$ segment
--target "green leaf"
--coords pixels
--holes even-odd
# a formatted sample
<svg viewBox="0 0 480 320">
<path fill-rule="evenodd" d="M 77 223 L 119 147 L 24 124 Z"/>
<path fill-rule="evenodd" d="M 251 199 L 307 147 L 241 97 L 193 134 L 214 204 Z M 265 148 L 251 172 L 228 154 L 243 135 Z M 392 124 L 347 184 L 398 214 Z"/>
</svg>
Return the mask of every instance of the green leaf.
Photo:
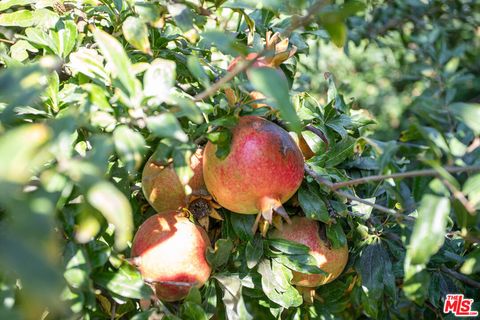
<svg viewBox="0 0 480 320">
<path fill-rule="evenodd" d="M 253 238 L 252 228 L 254 223 L 255 217 L 251 215 L 237 214 L 234 213 L 230 214 L 230 219 L 233 229 L 238 237 L 239 238 L 244 241 L 247 241 Z"/>
<path fill-rule="evenodd" d="M 187 301 L 181 305 L 180 312 L 181 319 L 190 320 L 208 320 L 208 318 L 202 307 L 194 303 Z"/>
<path fill-rule="evenodd" d="M 203 41 L 207 48 L 213 45 L 214 46 L 224 53 L 236 56 L 240 54 L 246 54 L 247 50 L 245 46 L 240 42 L 236 38 L 234 34 L 229 32 L 213 30 L 211 31 L 207 31 L 202 33 Z"/>
<path fill-rule="evenodd" d="M 241 280 L 237 274 L 219 274 L 214 276 L 220 285 L 222 289 L 223 293 L 222 301 L 225 306 L 226 311 L 229 320 L 251 320 L 254 318 L 248 313 L 242 294 L 242 284 Z"/>
<path fill-rule="evenodd" d="M 431 279 L 429 272 L 423 269 L 423 266 L 419 265 L 411 265 L 406 261 L 405 273 L 404 280 L 402 288 L 407 298 L 415 302 L 420 305 L 424 302 L 427 297 Z"/>
<path fill-rule="evenodd" d="M 122 161 L 126 166 L 128 171 L 133 171 L 137 170 L 143 161 L 143 155 L 146 149 L 146 145 L 145 141 L 143 137 L 140 133 L 134 131 L 125 125 L 121 125 L 116 128 L 113 133 L 113 137 L 116 151 Z"/>
<path fill-rule="evenodd" d="M 173 104 L 177 105 L 182 111 L 177 113 L 177 117 L 185 116 L 195 123 L 199 124 L 203 123 L 204 119 L 202 113 L 200 109 L 193 100 L 192 98 L 185 97 L 178 95 L 173 94 L 169 97 Z"/>
<path fill-rule="evenodd" d="M 27 124 L 11 130 L 1 136 L 0 141 L 0 187 L 7 188 L 7 183 L 12 183 L 23 184 L 27 182 L 35 172 L 39 170 L 39 168 L 53 157 L 45 146 L 52 136 L 51 129 L 43 124 Z"/>
<path fill-rule="evenodd" d="M 476 174 L 468 178 L 465 182 L 463 186 L 463 193 L 468 196 L 468 200 L 474 205 L 478 208 L 480 205 L 480 174 Z"/>
<path fill-rule="evenodd" d="M 263 255 L 263 241 L 260 237 L 256 236 L 253 240 L 247 242 L 247 244 L 245 248 L 245 256 L 247 264 L 247 267 L 250 269 L 254 268 L 258 263 Z"/>
<path fill-rule="evenodd" d="M 316 259 L 312 255 L 308 254 L 300 254 L 298 255 L 283 255 L 273 258 L 278 262 L 282 264 L 288 268 L 295 271 L 308 274 L 320 274 L 329 275 L 323 271 L 318 267 L 318 263 Z"/>
<path fill-rule="evenodd" d="M 270 68 L 255 68 L 248 71 L 248 77 L 255 89 L 256 89 L 262 93 L 273 102 L 273 106 L 280 110 L 281 118 L 287 122 L 287 124 L 292 131 L 299 133 L 301 132 L 301 125 L 300 120 L 294 108 L 290 98 L 288 84 L 285 78 L 278 73 L 278 70 Z"/>
<path fill-rule="evenodd" d="M 10 108 L 18 106 L 27 106 L 39 98 L 40 94 L 47 86 L 47 73 L 49 70 L 40 64 L 25 65 L 27 66 L 12 67 L 7 69 L 0 74 L 0 103 L 7 103 Z M 47 63 L 52 63 L 51 58 L 49 61 L 43 60 Z M 4 110 L 1 116 L 5 116 L 6 112 Z"/>
<path fill-rule="evenodd" d="M 450 211 L 450 202 L 448 198 L 431 194 L 427 194 L 423 196 L 418 212 L 418 217 L 414 226 L 407 251 L 407 256 L 411 259 L 411 263 L 416 265 L 425 264 L 429 261 L 430 257 L 438 251 L 443 244 L 445 239 L 447 219 Z"/>
<path fill-rule="evenodd" d="M 298 200 L 302 209 L 305 214 L 307 218 L 319 221 L 326 223 L 330 222 L 330 216 L 327 208 L 324 201 L 320 196 L 319 193 L 312 190 L 309 187 L 303 186 L 298 190 Z"/>
<path fill-rule="evenodd" d="M 201 85 L 205 87 L 209 87 L 210 85 L 210 80 L 203 67 L 198 57 L 192 55 L 187 58 L 187 66 L 189 70 L 195 78 L 199 81 Z"/>
<path fill-rule="evenodd" d="M 59 16 L 55 13 L 47 9 L 39 9 L 34 11 L 24 10 L 20 10 L 13 12 L 0 14 L 0 26 L 9 27 L 27 27 L 38 26 L 46 28 L 53 28 L 59 19 Z"/>
<path fill-rule="evenodd" d="M 122 28 L 125 39 L 134 47 L 139 50 L 143 52 L 143 53 L 152 54 L 150 46 L 148 29 L 146 24 L 139 18 L 133 16 L 129 16 L 123 23 Z"/>
<path fill-rule="evenodd" d="M 170 96 L 172 92 L 172 88 L 174 87 L 176 78 L 176 63 L 170 60 L 160 59 L 155 59 L 145 73 L 143 80 L 144 86 L 144 95 L 153 98 L 148 101 L 151 106 L 156 106 L 167 100 Z"/>
<path fill-rule="evenodd" d="M 3 0 L 0 4 L 0 11 L 4 11 L 14 6 L 24 6 L 35 2 L 37 0 Z"/>
<path fill-rule="evenodd" d="M 164 113 L 157 116 L 152 116 L 147 119 L 147 127 L 155 136 L 163 138 L 172 138 L 177 140 L 181 142 L 188 142 L 188 137 L 182 129 L 177 119 L 173 114 L 169 113 Z"/>
<path fill-rule="evenodd" d="M 78 34 L 77 28 L 76 24 L 72 21 L 66 21 L 58 31 L 54 31 L 51 35 L 52 41 L 55 47 L 55 53 L 60 56 L 65 58 L 71 53 L 75 46 Z"/>
<path fill-rule="evenodd" d="M 338 22 L 334 23 L 324 23 L 323 25 L 327 31 L 333 43 L 338 47 L 342 47 L 345 45 L 347 38 L 348 30 L 346 24 L 343 22 Z"/>
<path fill-rule="evenodd" d="M 215 249 L 209 248 L 207 252 L 206 257 L 211 267 L 215 269 L 227 263 L 230 257 L 233 248 L 233 244 L 232 240 L 228 239 L 220 239 L 215 242 Z"/>
<path fill-rule="evenodd" d="M 458 120 L 465 123 L 476 135 L 480 135 L 480 122 L 476 120 L 480 118 L 480 104 L 476 103 L 462 103 L 454 103 L 448 106 L 448 108 L 455 116 Z"/>
<path fill-rule="evenodd" d="M 343 247 L 347 244 L 347 240 L 344 232 L 342 227 L 340 223 L 335 223 L 326 226 L 326 231 L 327 237 L 330 241 L 332 245 L 333 248 L 339 248 Z"/>
<path fill-rule="evenodd" d="M 128 200 L 123 193 L 122 193 L 110 183 L 105 181 L 100 181 L 92 186 L 87 193 L 87 200 L 94 208 L 101 212 L 104 217 L 115 227 L 115 245 L 118 250 L 122 250 L 127 247 L 127 243 L 131 240 L 133 229 L 132 209 Z"/>
<path fill-rule="evenodd" d="M 258 266 L 258 271 L 261 275 L 261 282 L 263 291 L 270 300 L 285 308 L 296 307 L 300 306 L 302 304 L 303 300 L 300 294 L 289 284 L 293 276 L 290 270 L 274 260 L 270 262 L 269 260 L 263 259 Z"/>
<path fill-rule="evenodd" d="M 29 52 L 35 53 L 39 51 L 28 42 L 28 41 L 24 40 L 20 40 L 13 44 L 10 48 L 10 54 L 12 58 L 20 62 L 25 61 L 29 56 Z"/>
<path fill-rule="evenodd" d="M 136 97 L 140 88 L 140 84 L 131 71 L 131 62 L 122 46 L 120 42 L 106 32 L 96 29 L 93 33 L 95 40 L 99 47 L 103 55 L 109 64 L 113 77 L 118 79 L 130 95 L 130 97 Z"/>
<path fill-rule="evenodd" d="M 293 241 L 282 239 L 269 239 L 267 241 L 270 246 L 279 251 L 288 254 L 308 254 L 310 250 L 308 246 Z"/>
<path fill-rule="evenodd" d="M 28 290 L 35 295 L 36 301 L 46 301 L 52 299 L 57 299 L 57 295 L 60 291 L 63 282 L 61 278 L 61 274 L 55 265 L 49 262 L 44 252 L 39 250 L 37 245 L 33 246 L 22 237 L 9 231 L 8 225 L 0 224 L 0 265 L 2 272 L 15 272 L 22 281 L 22 286 L 24 290 Z"/>
<path fill-rule="evenodd" d="M 145 284 L 140 274 L 132 267 L 126 264 L 124 264 L 117 272 L 107 271 L 101 271 L 91 275 L 95 283 L 109 290 L 115 294 L 123 297 L 135 299 L 149 299 L 153 294 L 153 293 L 149 286 Z"/>
<path fill-rule="evenodd" d="M 104 85 L 108 86 L 111 82 L 109 78 L 108 74 L 104 67 L 103 62 L 103 58 L 99 55 L 97 51 L 92 49 L 87 49 L 82 47 L 78 51 L 71 54 L 70 57 L 70 63 L 67 65 L 76 73 L 81 73 L 97 81 L 100 85 Z"/>
<path fill-rule="evenodd" d="M 480 272 L 480 248 L 476 247 L 478 248 L 475 249 L 466 256 L 466 259 L 461 268 L 460 271 L 465 274 L 470 275 Z"/>
</svg>

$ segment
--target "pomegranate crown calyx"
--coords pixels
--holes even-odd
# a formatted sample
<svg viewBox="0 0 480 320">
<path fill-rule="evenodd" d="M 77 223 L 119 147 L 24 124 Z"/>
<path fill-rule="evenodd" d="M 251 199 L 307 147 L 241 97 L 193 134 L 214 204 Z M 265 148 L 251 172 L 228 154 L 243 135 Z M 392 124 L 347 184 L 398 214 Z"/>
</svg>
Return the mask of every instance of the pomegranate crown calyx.
<svg viewBox="0 0 480 320">
<path fill-rule="evenodd" d="M 289 50 L 289 40 L 290 39 L 286 38 L 281 41 L 279 32 L 273 33 L 271 31 L 267 31 L 266 35 L 265 44 L 265 49 L 273 52 L 273 56 L 266 57 L 265 60 L 269 66 L 276 67 L 280 66 L 280 64 L 287 60 L 295 54 L 297 50 L 297 46 L 292 46 Z"/>
</svg>

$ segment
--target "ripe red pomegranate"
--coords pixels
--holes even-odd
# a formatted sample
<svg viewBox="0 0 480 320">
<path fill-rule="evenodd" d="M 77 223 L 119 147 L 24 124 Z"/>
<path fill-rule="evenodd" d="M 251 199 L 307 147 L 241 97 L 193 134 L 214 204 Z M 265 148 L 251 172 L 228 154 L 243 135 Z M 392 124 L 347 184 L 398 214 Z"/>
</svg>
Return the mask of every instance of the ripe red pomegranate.
<svg viewBox="0 0 480 320">
<path fill-rule="evenodd" d="M 291 219 L 292 223 L 289 225 L 284 225 L 282 230 L 275 229 L 271 234 L 271 238 L 279 238 L 297 242 L 305 245 L 310 248 L 310 253 L 316 258 L 319 268 L 328 273 L 328 276 L 321 274 L 305 274 L 293 271 L 293 275 L 292 284 L 302 287 L 315 288 L 330 282 L 337 278 L 341 274 L 347 263 L 348 259 L 348 249 L 347 245 L 339 248 L 332 248 L 326 240 L 324 229 L 322 231 L 319 222 L 303 217 L 296 216 Z"/>
<path fill-rule="evenodd" d="M 161 212 L 171 210 L 175 210 L 187 206 L 189 197 L 186 195 L 184 187 L 174 169 L 173 164 L 164 165 L 160 165 L 154 162 L 153 156 L 147 161 L 142 174 L 142 189 L 147 200 L 150 204 L 157 212 Z M 192 178 L 187 182 L 192 190 L 191 196 L 206 196 L 208 195 L 203 178 L 202 163 L 203 153 L 203 149 L 199 148 L 192 156 L 190 165 L 194 173 Z"/>
<path fill-rule="evenodd" d="M 157 297 L 165 301 L 177 301 L 183 299 L 188 293 L 192 286 L 201 287 L 209 278 L 211 269 L 206 260 L 205 255 L 206 250 L 211 244 L 205 231 L 200 227 L 194 224 L 175 210 L 154 215 L 147 219 L 139 228 L 134 238 L 132 246 L 132 256 L 144 279 L 153 284 Z"/>
<path fill-rule="evenodd" d="M 224 159 L 219 159 L 215 154 L 218 147 L 210 142 L 205 147 L 203 162 L 204 179 L 209 192 L 220 205 L 236 213 L 249 214 L 258 214 L 257 224 L 261 214 L 267 222 L 272 223 L 272 210 L 281 215 L 288 221 L 288 215 L 282 206 L 297 190 L 302 182 L 304 171 L 304 160 L 302 154 L 297 145 L 288 132 L 272 122 L 256 116 L 245 116 L 240 118 L 238 123 L 232 130 L 233 136 L 229 155 Z"/>
</svg>

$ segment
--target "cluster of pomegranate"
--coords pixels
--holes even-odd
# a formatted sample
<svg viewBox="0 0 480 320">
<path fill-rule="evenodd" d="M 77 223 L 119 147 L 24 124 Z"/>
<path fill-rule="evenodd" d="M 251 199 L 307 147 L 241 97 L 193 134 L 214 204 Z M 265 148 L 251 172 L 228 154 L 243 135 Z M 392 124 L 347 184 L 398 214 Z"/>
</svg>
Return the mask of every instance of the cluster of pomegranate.
<svg viewBox="0 0 480 320">
<path fill-rule="evenodd" d="M 338 277 L 345 267 L 348 257 L 348 248 L 332 249 L 320 231 L 320 226 L 318 222 L 301 217 L 290 218 L 282 205 L 294 195 L 302 183 L 304 172 L 304 155 L 295 141 L 286 130 L 272 122 L 257 116 L 241 116 L 233 130 L 229 155 L 222 159 L 216 156 L 217 146 L 209 142 L 192 156 L 191 165 L 194 175 L 187 183 L 180 181 L 172 164 L 160 164 L 150 157 L 144 168 L 142 179 L 143 192 L 149 203 L 158 213 L 150 217 L 140 226 L 133 240 L 132 257 L 146 282 L 151 285 L 159 299 L 166 301 L 177 301 L 185 298 L 192 286 L 201 287 L 210 276 L 211 269 L 204 255 L 211 242 L 204 228 L 208 229 L 208 215 L 221 220 L 216 208 L 223 207 L 235 213 L 256 215 L 254 233 L 260 225 L 261 233 L 266 236 L 268 225 L 273 224 L 279 228 L 271 233 L 271 237 L 286 239 L 307 245 L 318 262 L 318 267 L 327 272 L 329 276 L 304 274 L 295 272 L 292 282 L 301 291 L 327 283 Z M 254 67 L 276 67 L 284 60 L 292 55 L 295 49 L 287 51 L 288 41 L 280 41 L 278 36 L 268 34 L 266 45 L 281 51 L 272 58 L 258 60 Z M 193 215 L 199 226 L 188 218 L 191 211 Z M 198 208 L 204 208 L 202 215 L 195 214 Z M 235 58 L 230 68 L 240 61 Z M 281 224 L 282 217 L 287 221 L 285 225 Z M 186 189 L 192 191 L 187 196 Z M 248 59 L 256 56 L 250 55 Z"/>
</svg>

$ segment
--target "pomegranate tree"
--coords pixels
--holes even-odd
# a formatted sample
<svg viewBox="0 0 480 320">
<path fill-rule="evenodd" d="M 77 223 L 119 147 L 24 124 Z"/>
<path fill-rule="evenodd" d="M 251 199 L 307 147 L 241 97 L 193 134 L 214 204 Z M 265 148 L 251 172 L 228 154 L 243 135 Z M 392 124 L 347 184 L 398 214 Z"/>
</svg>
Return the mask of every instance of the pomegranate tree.
<svg viewBox="0 0 480 320">
<path fill-rule="evenodd" d="M 185 188 L 180 179 L 176 173 L 172 164 L 163 165 L 156 163 L 153 156 L 147 161 L 142 174 L 142 188 L 145 196 L 150 205 L 158 212 L 178 209 L 187 206 L 189 201 L 189 196 L 185 193 Z M 190 166 L 194 173 L 188 184 L 192 191 L 191 196 L 199 197 L 204 196 L 209 196 L 204 183 L 202 167 L 203 150 L 200 148 L 192 155 Z"/>
<path fill-rule="evenodd" d="M 224 159 L 220 159 L 216 155 L 217 146 L 211 142 L 207 143 L 204 153 L 203 164 L 204 179 L 209 192 L 220 205 L 234 212 L 244 214 L 258 214 L 254 230 L 261 216 L 271 224 L 273 211 L 279 214 L 289 221 L 288 216 L 282 205 L 296 192 L 302 182 L 304 170 L 304 160 L 302 154 L 294 140 L 284 129 L 273 123 L 257 116 L 245 116 L 240 118 L 238 124 L 233 128 L 230 154 Z"/>
<path fill-rule="evenodd" d="M 158 298 L 165 301 L 178 301 L 185 297 L 192 286 L 201 287 L 208 280 L 211 270 L 205 257 L 206 250 L 211 244 L 205 231 L 200 227 L 194 224 L 180 213 L 175 210 L 154 215 L 147 219 L 139 228 L 134 238 L 132 246 L 132 256 L 143 278 L 152 285 Z"/>
<path fill-rule="evenodd" d="M 281 230 L 275 230 L 271 233 L 271 237 L 293 241 L 306 245 L 310 248 L 310 254 L 317 260 L 317 266 L 328 274 L 306 274 L 294 271 L 293 272 L 292 284 L 296 285 L 300 292 L 308 295 L 314 293 L 311 288 L 315 288 L 330 282 L 337 278 L 341 274 L 347 263 L 348 259 L 348 249 L 347 245 L 334 249 L 326 238 L 324 226 L 318 222 L 304 217 L 295 216 L 291 219 L 292 223 L 284 226 Z"/>
</svg>

